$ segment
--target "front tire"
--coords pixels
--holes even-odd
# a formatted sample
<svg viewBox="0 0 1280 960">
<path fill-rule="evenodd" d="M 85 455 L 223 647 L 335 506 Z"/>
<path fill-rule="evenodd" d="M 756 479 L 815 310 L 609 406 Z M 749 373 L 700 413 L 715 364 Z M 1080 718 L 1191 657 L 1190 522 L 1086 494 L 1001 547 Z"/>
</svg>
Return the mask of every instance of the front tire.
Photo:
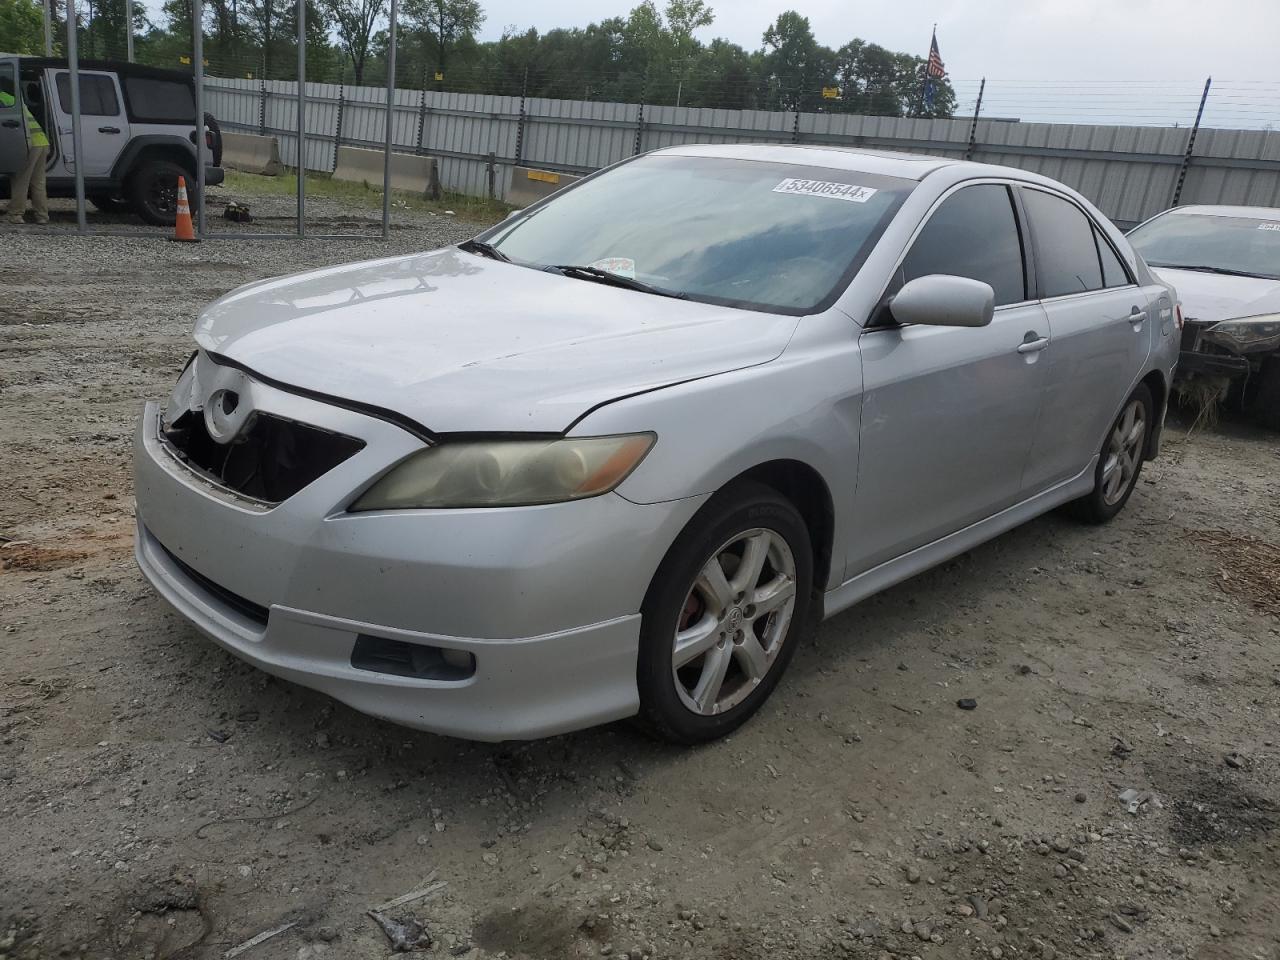
<svg viewBox="0 0 1280 960">
<path fill-rule="evenodd" d="M 1128 398 L 1104 440 L 1095 474 L 1094 491 L 1070 504 L 1072 514 L 1084 522 L 1099 524 L 1108 522 L 1122 510 L 1130 497 L 1140 475 L 1154 421 L 1154 403 L 1149 387 L 1140 383 Z"/>
<path fill-rule="evenodd" d="M 158 226 L 173 226 L 176 218 L 178 176 L 185 177 L 190 208 L 193 212 L 197 209 L 196 180 L 188 170 L 174 161 L 163 159 L 144 160 L 131 175 L 127 185 L 128 198 L 133 209 L 145 222 Z"/>
<path fill-rule="evenodd" d="M 649 589 L 643 605 L 637 677 L 641 704 L 639 721 L 651 734 L 673 743 L 694 744 L 720 738 L 743 724 L 761 705 L 779 681 L 809 620 L 812 600 L 813 554 L 807 526 L 795 507 L 771 488 L 753 482 L 740 482 L 718 493 L 696 516 L 668 552 Z"/>
</svg>

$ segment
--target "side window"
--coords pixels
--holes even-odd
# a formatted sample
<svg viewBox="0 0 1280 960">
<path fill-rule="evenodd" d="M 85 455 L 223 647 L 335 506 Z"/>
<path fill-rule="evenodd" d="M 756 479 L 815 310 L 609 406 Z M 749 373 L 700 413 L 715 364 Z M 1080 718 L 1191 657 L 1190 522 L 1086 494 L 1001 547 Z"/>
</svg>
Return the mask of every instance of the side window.
<svg viewBox="0 0 1280 960">
<path fill-rule="evenodd" d="M 1124 265 L 1106 238 L 1095 224 L 1094 229 L 1095 239 L 1101 261 L 1104 286 L 1109 288 L 1128 285 L 1132 282 Z"/>
<path fill-rule="evenodd" d="M 144 122 L 178 123 L 193 124 L 195 115 L 193 90 L 190 85 L 177 81 L 138 76 L 125 76 L 123 82 L 132 119 Z"/>
<path fill-rule="evenodd" d="M 1023 199 L 1036 239 L 1036 264 L 1043 297 L 1054 297 L 1101 289 L 1104 285 L 1092 222 L 1079 208 L 1065 199 L 1039 190 L 1024 188 Z"/>
<path fill-rule="evenodd" d="M 996 306 L 1027 300 L 1022 246 L 1009 188 L 998 184 L 980 184 L 963 188 L 946 199 L 934 212 L 917 237 L 903 264 L 902 282 L 933 274 L 944 274 L 974 279 L 990 284 L 994 289 Z"/>
<path fill-rule="evenodd" d="M 112 77 L 96 74 L 81 74 L 79 79 L 81 115 L 86 116 L 117 116 L 120 111 Z M 63 112 L 69 115 L 72 110 L 69 72 L 61 72 L 55 77 L 59 103 Z"/>
</svg>

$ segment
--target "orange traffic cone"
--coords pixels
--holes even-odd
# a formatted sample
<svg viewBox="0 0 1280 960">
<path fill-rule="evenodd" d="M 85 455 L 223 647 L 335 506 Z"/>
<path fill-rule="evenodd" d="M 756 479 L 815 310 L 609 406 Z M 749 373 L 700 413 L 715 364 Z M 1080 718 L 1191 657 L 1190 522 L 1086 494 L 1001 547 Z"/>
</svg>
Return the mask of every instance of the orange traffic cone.
<svg viewBox="0 0 1280 960">
<path fill-rule="evenodd" d="M 174 241 L 187 242 L 198 242 L 198 238 L 195 236 L 184 177 L 179 176 L 177 187 L 177 200 L 174 237 L 170 238 Z"/>
</svg>

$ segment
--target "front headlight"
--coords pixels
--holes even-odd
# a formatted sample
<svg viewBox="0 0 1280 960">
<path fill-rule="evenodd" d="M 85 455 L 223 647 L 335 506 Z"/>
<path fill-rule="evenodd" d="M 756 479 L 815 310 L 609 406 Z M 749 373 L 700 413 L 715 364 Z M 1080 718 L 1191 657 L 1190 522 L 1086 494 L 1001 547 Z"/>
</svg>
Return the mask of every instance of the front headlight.
<svg viewBox="0 0 1280 960">
<path fill-rule="evenodd" d="M 352 511 L 416 508 L 465 508 L 534 505 L 582 499 L 611 491 L 639 464 L 657 438 L 652 434 L 643 434 L 577 439 L 447 442 L 412 455 L 386 473 L 350 507 Z"/>
<path fill-rule="evenodd" d="M 1201 334 L 1205 339 L 1238 353 L 1250 353 L 1280 348 L 1280 313 L 1269 314 L 1221 321 Z"/>
</svg>

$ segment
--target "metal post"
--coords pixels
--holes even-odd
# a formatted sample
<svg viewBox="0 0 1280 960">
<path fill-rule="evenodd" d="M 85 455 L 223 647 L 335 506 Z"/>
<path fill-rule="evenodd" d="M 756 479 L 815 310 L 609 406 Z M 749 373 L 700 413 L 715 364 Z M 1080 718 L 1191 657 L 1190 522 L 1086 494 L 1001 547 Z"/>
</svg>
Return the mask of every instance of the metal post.
<svg viewBox="0 0 1280 960">
<path fill-rule="evenodd" d="M 75 0 L 66 0 L 67 20 L 67 49 L 72 112 L 72 156 L 74 160 L 74 169 L 77 228 L 79 233 L 83 234 L 87 231 L 86 218 L 82 124 L 79 78 Z"/>
<path fill-rule="evenodd" d="M 133 0 L 123 0 L 125 8 L 126 32 L 126 57 L 128 62 L 133 63 L 135 58 L 134 43 L 134 30 L 132 16 L 132 4 Z"/>
<path fill-rule="evenodd" d="M 792 143 L 800 143 L 800 126 L 801 112 L 797 107 L 794 118 L 792 134 Z"/>
<path fill-rule="evenodd" d="M 1178 206 L 1186 178 L 1191 161 L 1196 137 L 1201 123 L 1212 81 L 1211 76 L 1206 79 L 1194 124 L 1189 133 L 1186 149 L 1174 191 L 1171 206 Z"/>
<path fill-rule="evenodd" d="M 642 144 L 643 132 L 645 127 L 644 112 L 644 105 L 642 101 L 638 108 L 638 112 L 633 154 L 639 154 L 642 150 Z"/>
<path fill-rule="evenodd" d="M 55 0 L 44 0 L 43 9 L 44 42 L 45 52 L 45 56 L 52 56 L 53 52 L 52 13 L 51 9 Z"/>
<path fill-rule="evenodd" d="M 305 237 L 305 110 L 306 94 L 305 87 L 306 65 L 306 0 L 297 0 L 297 159 L 297 196 L 296 231 L 299 238 Z"/>
<path fill-rule="evenodd" d="M 415 153 L 420 156 L 423 151 L 427 110 L 426 101 L 427 69 L 424 62 L 421 89 L 416 136 Z"/>
<path fill-rule="evenodd" d="M 985 87 L 985 76 L 981 81 L 970 130 L 970 134 L 967 148 L 964 157 L 966 161 L 971 160 L 976 150 L 976 130 L 984 95 Z"/>
<path fill-rule="evenodd" d="M 334 140 L 333 164 L 335 171 L 338 164 L 338 155 L 342 140 L 343 125 L 345 102 L 345 69 L 340 84 L 336 115 L 336 124 Z"/>
<path fill-rule="evenodd" d="M 192 0 L 192 24 L 194 83 L 197 138 L 196 149 L 196 237 L 202 239 L 205 235 L 205 157 L 206 131 L 204 110 L 203 35 L 203 17 L 202 0 Z"/>
<path fill-rule="evenodd" d="M 526 66 L 523 75 L 518 118 L 515 152 L 515 164 L 521 165 L 523 157 L 523 146 L 526 118 L 526 105 L 528 70 Z"/>
<path fill-rule="evenodd" d="M 675 105 L 678 109 L 681 105 L 683 79 L 681 78 L 678 80 L 677 93 L 675 100 Z"/>
<path fill-rule="evenodd" d="M 382 238 L 389 238 L 389 228 L 391 197 L 391 164 L 394 127 L 395 76 L 397 44 L 398 0 L 391 0 L 390 11 L 390 28 L 387 65 L 385 134 L 382 227 Z"/>
<path fill-rule="evenodd" d="M 491 152 L 488 154 L 486 168 L 487 178 L 488 196 L 491 200 L 495 198 L 496 186 L 496 152 Z"/>
<path fill-rule="evenodd" d="M 264 56 L 262 60 L 262 68 L 260 76 L 259 128 L 259 135 L 266 136 L 266 109 L 267 99 L 266 62 Z"/>
</svg>

